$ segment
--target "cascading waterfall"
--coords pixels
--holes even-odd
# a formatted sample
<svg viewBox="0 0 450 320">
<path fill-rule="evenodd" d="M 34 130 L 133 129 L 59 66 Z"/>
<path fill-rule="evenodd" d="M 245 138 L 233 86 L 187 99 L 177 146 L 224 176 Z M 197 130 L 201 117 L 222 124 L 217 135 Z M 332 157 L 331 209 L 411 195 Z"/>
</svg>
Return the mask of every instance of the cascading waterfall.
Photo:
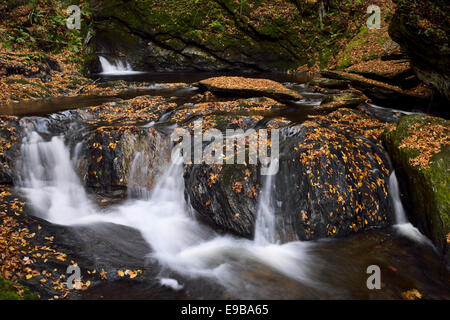
<svg viewBox="0 0 450 320">
<path fill-rule="evenodd" d="M 275 218 L 274 211 L 272 195 L 273 179 L 275 176 L 275 174 L 271 175 L 267 175 L 262 189 L 262 193 L 259 199 L 258 209 L 257 216 L 255 223 L 255 243 L 262 245 L 266 244 L 275 243 L 279 240 L 276 234 Z M 274 172 L 274 167 L 278 165 L 277 163 L 278 159 L 272 159 L 268 172 Z"/>
<path fill-rule="evenodd" d="M 139 198 L 141 199 L 148 198 L 149 194 L 148 190 L 145 188 L 148 172 L 148 166 L 149 160 L 148 156 L 141 152 L 137 152 L 132 162 L 129 175 L 128 186 L 128 198 Z"/>
<path fill-rule="evenodd" d="M 22 179 L 22 187 L 34 208 L 51 222 L 62 224 L 76 224 L 113 223 L 133 227 L 139 231 L 152 248 L 151 257 L 157 259 L 164 268 L 189 276 L 205 276 L 213 279 L 227 287 L 237 287 L 244 281 L 239 271 L 245 270 L 251 264 L 261 264 L 282 274 L 305 283 L 312 283 L 309 273 L 313 259 L 307 257 L 307 249 L 314 244 L 299 242 L 292 242 L 284 244 L 275 244 L 273 212 L 270 208 L 270 200 L 262 200 L 256 229 L 257 241 L 219 235 L 209 228 L 199 223 L 193 216 L 192 208 L 185 202 L 184 193 L 183 166 L 180 161 L 173 161 L 157 184 L 141 199 L 129 199 L 125 202 L 101 212 L 88 198 L 84 189 L 74 171 L 69 152 L 61 137 L 55 137 L 46 142 L 35 132 L 31 132 L 28 138 L 23 141 L 22 153 L 24 161 L 24 173 Z M 148 164 L 137 153 L 130 172 L 143 173 Z M 268 177 L 266 183 L 267 192 L 263 192 L 262 197 L 270 196 L 272 177 Z M 133 184 L 132 188 L 136 191 L 136 180 L 131 179 Z"/>
<path fill-rule="evenodd" d="M 396 225 L 400 225 L 408 223 L 408 220 L 401 201 L 399 188 L 398 181 L 396 176 L 395 171 L 393 171 L 390 176 L 389 180 L 390 192 L 391 197 L 393 201 L 394 206 L 395 218 Z"/>
<path fill-rule="evenodd" d="M 102 70 L 101 74 L 108 75 L 117 75 L 141 73 L 138 71 L 133 70 L 130 64 L 126 61 L 124 62 L 119 59 L 112 63 L 109 62 L 105 57 L 99 56 L 100 63 L 102 68 Z"/>
<path fill-rule="evenodd" d="M 39 216 L 54 223 L 66 225 L 70 225 L 79 219 L 84 215 L 93 214 L 92 206 L 78 177 L 73 168 L 69 151 L 65 145 L 62 137 L 56 136 L 46 142 L 36 131 L 28 131 L 24 139 L 21 149 L 22 159 L 19 165 L 22 173 L 18 183 L 36 211 Z"/>
<path fill-rule="evenodd" d="M 398 181 L 394 170 L 390 175 L 389 182 L 389 187 L 390 195 L 394 205 L 395 219 L 395 223 L 394 227 L 398 230 L 400 234 L 413 240 L 422 243 L 426 243 L 433 246 L 432 242 L 415 227 L 410 223 L 406 215 L 403 205 L 401 201 L 400 192 Z"/>
</svg>

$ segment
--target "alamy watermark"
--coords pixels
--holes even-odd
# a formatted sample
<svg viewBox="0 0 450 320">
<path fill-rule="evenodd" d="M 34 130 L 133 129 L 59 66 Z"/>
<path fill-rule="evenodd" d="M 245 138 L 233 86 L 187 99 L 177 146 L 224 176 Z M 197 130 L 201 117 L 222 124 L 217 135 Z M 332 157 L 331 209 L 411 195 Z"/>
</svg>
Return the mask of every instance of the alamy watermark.
<svg viewBox="0 0 450 320">
<path fill-rule="evenodd" d="M 81 282 L 81 271 L 79 266 L 75 265 L 69 265 L 66 271 L 67 274 L 71 274 L 70 275 L 67 280 L 67 287 L 69 290 L 76 289 L 79 287 L 79 283 Z"/>
<path fill-rule="evenodd" d="M 376 5 L 372 5 L 367 8 L 367 14 L 371 14 L 370 15 L 366 22 L 366 26 L 370 29 L 380 29 L 381 27 L 381 8 Z"/>
<path fill-rule="evenodd" d="M 221 131 L 217 129 L 213 129 L 203 130 L 203 122 L 201 119 L 193 122 L 193 135 L 189 130 L 182 128 L 176 128 L 172 134 L 173 141 L 179 142 L 179 147 L 173 149 L 172 156 L 172 162 L 183 162 L 186 164 L 216 164 L 220 165 L 225 164 L 261 164 L 261 175 L 272 175 L 278 173 L 279 143 L 279 129 L 273 129 L 269 130 L 265 129 L 249 129 L 245 131 L 242 129 L 226 129 L 225 134 Z"/>
<path fill-rule="evenodd" d="M 381 270 L 379 266 L 377 265 L 371 265 L 367 267 L 366 273 L 371 275 L 367 278 L 366 285 L 369 290 L 371 290 L 377 289 L 377 290 L 381 289 Z"/>
<path fill-rule="evenodd" d="M 77 29 L 77 30 L 81 29 L 81 9 L 76 5 L 70 5 L 67 9 L 67 13 L 71 16 L 69 16 L 66 21 L 66 25 L 69 30 Z"/>
</svg>

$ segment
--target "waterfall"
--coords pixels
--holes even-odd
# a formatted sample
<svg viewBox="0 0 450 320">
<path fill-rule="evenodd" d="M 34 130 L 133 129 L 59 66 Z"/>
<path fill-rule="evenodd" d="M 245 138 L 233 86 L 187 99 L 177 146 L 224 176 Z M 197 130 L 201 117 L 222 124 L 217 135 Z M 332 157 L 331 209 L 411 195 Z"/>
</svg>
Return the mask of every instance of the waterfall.
<svg viewBox="0 0 450 320">
<path fill-rule="evenodd" d="M 390 175 L 389 182 L 389 187 L 390 195 L 394 205 L 395 219 L 395 223 L 394 227 L 397 229 L 400 234 L 415 241 L 422 243 L 426 243 L 434 247 L 431 241 L 424 235 L 415 227 L 410 223 L 406 215 L 403 205 L 401 201 L 400 192 L 398 181 L 394 170 Z"/>
<path fill-rule="evenodd" d="M 62 137 L 58 136 L 52 137 L 49 141 L 45 141 L 37 132 L 28 130 L 21 147 L 21 160 L 19 160 L 19 170 L 21 173 L 18 183 L 22 190 L 30 201 L 37 214 L 41 217 L 54 223 L 68 225 L 79 219 L 81 217 L 92 213 L 92 206 L 80 181 L 74 170 L 69 151 L 65 145 Z"/>
<path fill-rule="evenodd" d="M 239 288 L 245 280 L 245 272 L 250 272 L 251 265 L 261 264 L 281 274 L 306 283 L 312 283 L 309 274 L 313 261 L 311 257 L 306 258 L 307 250 L 312 244 L 297 241 L 280 245 L 274 243 L 275 237 L 270 191 L 273 177 L 267 179 L 256 229 L 258 236 L 256 241 L 220 235 L 196 220 L 192 209 L 185 199 L 184 192 L 183 166 L 181 161 L 173 161 L 167 166 L 165 173 L 151 190 L 136 193 L 123 203 L 100 211 L 89 199 L 74 170 L 69 151 L 60 137 L 54 137 L 49 141 L 44 141 L 37 132 L 31 132 L 23 142 L 22 153 L 24 173 L 21 179 L 21 186 L 34 209 L 44 218 L 52 222 L 66 225 L 81 224 L 112 223 L 132 227 L 139 231 L 151 248 L 150 257 L 157 260 L 165 270 L 172 270 L 190 277 L 208 277 L 229 288 Z M 143 191 L 144 185 L 140 185 L 138 176 L 145 172 L 148 163 L 142 155 L 137 153 L 130 169 L 130 189 Z M 161 282 L 167 283 L 167 277 L 162 277 Z M 177 284 L 180 289 L 183 284 Z"/>
<path fill-rule="evenodd" d="M 147 197 L 148 199 L 149 193 L 146 187 L 147 183 L 148 167 L 149 161 L 149 157 L 142 152 L 137 152 L 132 162 L 129 175 L 127 191 L 130 198 L 138 198 L 142 199 Z"/>
<path fill-rule="evenodd" d="M 119 59 L 117 59 L 112 63 L 109 62 L 105 57 L 99 56 L 99 59 L 101 64 L 102 70 L 101 74 L 108 75 L 118 75 L 140 73 L 139 71 L 134 71 L 131 66 L 126 60 L 125 63 Z"/>
<path fill-rule="evenodd" d="M 267 175 L 264 182 L 261 194 L 259 198 L 257 217 L 255 223 L 255 242 L 260 245 L 275 243 L 279 240 L 276 234 L 275 215 L 273 203 L 272 191 L 273 185 L 273 181 L 275 174 Z M 272 159 L 268 172 L 275 172 L 274 167 L 278 165 L 278 159 Z"/>
<path fill-rule="evenodd" d="M 393 171 L 389 179 L 389 185 L 391 198 L 393 202 L 394 206 L 395 218 L 396 225 L 399 225 L 404 224 L 409 222 L 406 216 L 404 208 L 401 201 L 398 181 L 396 176 L 395 171 Z"/>
</svg>

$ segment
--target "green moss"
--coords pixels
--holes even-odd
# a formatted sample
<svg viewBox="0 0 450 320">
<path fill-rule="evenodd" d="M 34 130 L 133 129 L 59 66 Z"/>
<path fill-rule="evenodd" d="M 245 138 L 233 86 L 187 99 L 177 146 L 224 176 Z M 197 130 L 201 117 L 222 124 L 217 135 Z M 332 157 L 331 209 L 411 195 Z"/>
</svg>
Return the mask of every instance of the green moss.
<svg viewBox="0 0 450 320">
<path fill-rule="evenodd" d="M 15 83 L 25 85 L 30 84 L 30 82 L 26 80 L 22 79 L 14 79 L 8 78 L 7 80 L 6 78 L 6 83 L 9 84 L 17 84 Z"/>
<path fill-rule="evenodd" d="M 426 169 L 410 164 L 409 160 L 416 157 L 420 154 L 419 150 L 412 148 L 399 148 L 403 139 L 409 135 L 409 129 L 416 123 L 423 124 L 431 124 L 448 126 L 450 121 L 442 119 L 426 117 L 419 115 L 404 116 L 398 121 L 396 130 L 391 131 L 387 129 L 384 134 L 384 141 L 393 160 L 401 175 L 408 179 L 408 190 L 415 208 L 414 216 L 414 220 L 429 237 L 442 249 L 446 249 L 446 236 L 450 231 L 450 147 L 446 146 L 442 147 L 440 152 L 434 155 L 431 159 L 430 166 Z"/>
<path fill-rule="evenodd" d="M 37 295 L 31 293 L 29 289 L 20 285 L 14 283 L 5 279 L 1 276 L 0 277 L 0 300 L 34 300 L 39 299 Z M 23 291 L 22 290 L 24 291 L 20 294 L 19 295 L 19 291 Z"/>
<path fill-rule="evenodd" d="M 324 50 L 320 52 L 319 59 L 320 65 L 319 63 L 320 69 L 324 69 L 326 68 L 331 57 L 333 53 L 331 49 L 329 48 L 325 48 Z"/>
<path fill-rule="evenodd" d="M 338 54 L 340 40 L 350 36 L 341 20 L 337 19 L 342 11 L 354 10 L 354 3 L 346 2 L 339 8 L 331 6 L 324 18 L 325 29 L 321 30 L 317 12 L 319 3 L 306 3 L 297 8 L 295 3 L 289 1 L 283 2 L 273 0 L 265 1 L 260 0 L 246 1 L 217 0 L 213 1 L 199 0 L 170 0 L 166 1 L 148 0 L 116 0 L 108 1 L 92 0 L 92 6 L 101 17 L 110 17 L 112 22 L 124 21 L 127 27 L 133 30 L 138 30 L 140 34 L 155 35 L 164 35 L 169 38 L 161 40 L 159 36 L 157 41 L 161 41 L 176 51 L 182 50 L 183 43 L 195 46 L 206 47 L 220 57 L 234 61 L 248 56 L 255 61 L 264 61 L 264 68 L 280 71 L 294 69 L 305 64 L 313 65 L 317 52 L 321 52 L 319 59 L 321 68 L 326 68 L 332 56 Z M 112 28 L 102 28 L 102 31 L 122 36 Z M 355 20 L 364 15 L 363 11 L 351 15 Z M 182 44 L 173 42 L 170 38 L 182 40 Z M 135 58 L 128 51 L 124 50 L 130 57 Z M 261 12 L 256 17 L 253 12 Z"/>
</svg>

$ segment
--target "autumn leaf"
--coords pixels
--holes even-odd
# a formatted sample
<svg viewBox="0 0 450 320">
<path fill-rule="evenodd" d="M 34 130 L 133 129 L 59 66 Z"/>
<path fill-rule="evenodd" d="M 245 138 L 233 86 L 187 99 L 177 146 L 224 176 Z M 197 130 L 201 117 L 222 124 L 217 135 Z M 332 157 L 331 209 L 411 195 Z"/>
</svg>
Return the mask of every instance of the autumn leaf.
<svg viewBox="0 0 450 320">
<path fill-rule="evenodd" d="M 236 182 L 232 188 L 233 191 L 237 193 L 241 193 L 242 189 L 242 183 L 240 182 Z"/>
<path fill-rule="evenodd" d="M 409 300 L 413 300 L 422 299 L 422 294 L 416 289 L 412 289 L 405 292 L 402 292 L 402 296 L 406 299 Z"/>
</svg>

